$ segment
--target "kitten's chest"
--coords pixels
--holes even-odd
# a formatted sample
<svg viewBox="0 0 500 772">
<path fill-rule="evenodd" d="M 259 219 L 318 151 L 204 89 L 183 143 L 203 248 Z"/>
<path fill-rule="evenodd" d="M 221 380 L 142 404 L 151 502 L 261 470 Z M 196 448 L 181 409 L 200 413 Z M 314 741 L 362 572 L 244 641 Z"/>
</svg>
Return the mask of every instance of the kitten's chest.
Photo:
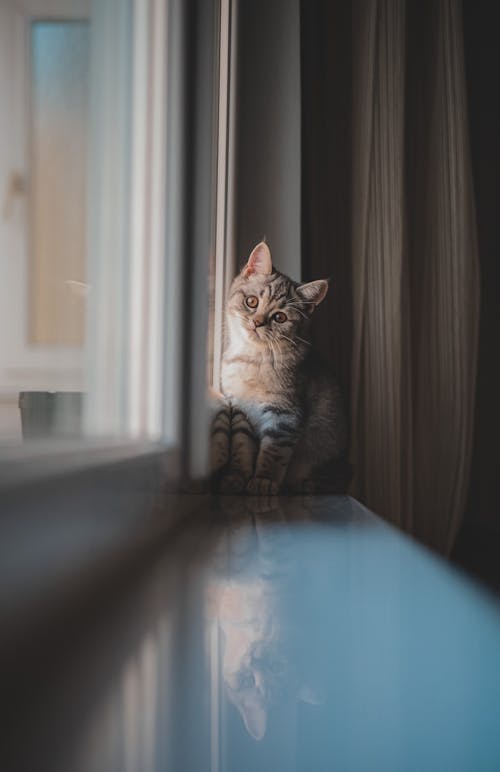
<svg viewBox="0 0 500 772">
<path fill-rule="evenodd" d="M 287 390 L 283 383 L 283 381 L 273 367 L 264 362 L 256 364 L 252 362 L 235 358 L 236 359 L 223 362 L 221 377 L 222 389 L 225 395 L 231 398 L 247 402 L 264 405 L 279 402 L 287 396 Z"/>
</svg>

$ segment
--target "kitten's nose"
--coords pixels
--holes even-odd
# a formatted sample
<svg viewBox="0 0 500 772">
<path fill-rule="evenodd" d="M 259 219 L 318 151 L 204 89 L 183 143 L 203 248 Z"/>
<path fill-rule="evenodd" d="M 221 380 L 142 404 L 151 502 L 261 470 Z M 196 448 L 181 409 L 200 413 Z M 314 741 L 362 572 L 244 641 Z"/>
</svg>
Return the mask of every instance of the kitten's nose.
<svg viewBox="0 0 500 772">
<path fill-rule="evenodd" d="M 264 325 L 265 324 L 265 320 L 262 318 L 255 318 L 251 321 L 253 321 L 254 327 L 256 329 L 259 327 Z"/>
</svg>

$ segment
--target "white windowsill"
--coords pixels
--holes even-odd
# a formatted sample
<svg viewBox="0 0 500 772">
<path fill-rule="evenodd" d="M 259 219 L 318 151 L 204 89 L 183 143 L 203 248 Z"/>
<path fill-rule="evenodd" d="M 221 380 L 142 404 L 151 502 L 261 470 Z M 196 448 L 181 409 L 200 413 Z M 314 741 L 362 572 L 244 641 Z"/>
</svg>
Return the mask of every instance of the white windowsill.
<svg viewBox="0 0 500 772">
<path fill-rule="evenodd" d="M 144 461 L 149 457 L 162 464 L 165 482 L 171 482 L 178 477 L 180 468 L 180 453 L 176 448 L 157 442 L 142 440 L 137 441 L 112 438 L 65 439 L 51 438 L 49 439 L 31 440 L 25 443 L 12 442 L 0 446 L 0 490 L 41 481 L 45 482 L 71 474 L 83 472 L 93 469 L 103 471 L 109 467 L 125 462 Z"/>
<path fill-rule="evenodd" d="M 84 441 L 29 442 L 25 447 L 0 448 L 0 625 L 3 631 L 1 649 L 15 647 L 16 641 L 38 625 L 43 627 L 51 614 L 71 605 L 109 572 L 135 561 L 145 551 L 156 550 L 192 511 L 203 505 L 204 497 L 167 493 L 167 489 L 178 477 L 180 466 L 177 452 L 158 443 L 138 442 Z"/>
</svg>

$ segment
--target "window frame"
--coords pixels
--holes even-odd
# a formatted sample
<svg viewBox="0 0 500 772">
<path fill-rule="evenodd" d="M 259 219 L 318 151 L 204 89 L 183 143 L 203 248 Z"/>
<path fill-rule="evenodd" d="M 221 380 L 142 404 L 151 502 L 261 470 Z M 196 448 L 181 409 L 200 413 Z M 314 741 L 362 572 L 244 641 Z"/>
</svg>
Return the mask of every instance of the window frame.
<svg viewBox="0 0 500 772">
<path fill-rule="evenodd" d="M 213 317 L 211 321 L 211 332 L 213 339 L 211 350 L 211 384 L 215 391 L 220 391 L 220 373 L 224 344 L 224 304 L 237 265 L 235 209 L 236 187 L 235 165 L 236 149 L 236 37 L 238 5 L 230 0 L 220 0 L 219 76 L 218 89 L 217 160 L 216 181 L 216 227 L 214 261 L 213 301 Z"/>
<path fill-rule="evenodd" d="M 212 85 L 211 96 L 223 84 L 217 47 L 222 39 L 229 45 L 232 0 L 215 0 L 195 3 L 188 8 L 181 0 L 110 0 L 92 3 L 91 19 L 99 8 L 108 25 L 98 33 L 104 38 L 110 31 L 120 47 L 120 57 L 108 49 L 104 59 L 95 62 L 96 43 L 93 39 L 93 66 L 116 90 L 114 104 L 99 114 L 100 151 L 93 160 L 91 188 L 102 194 L 89 213 L 89 252 L 95 263 L 89 267 L 93 299 L 89 306 L 87 364 L 94 357 L 87 386 L 84 439 L 73 442 L 53 440 L 0 448 L 0 490 L 11 497 L 30 488 L 53 492 L 64 477 L 70 490 L 73 478 L 92 468 L 110 476 L 118 487 L 121 474 L 128 476 L 135 457 L 141 468 L 149 456 L 154 469 L 161 467 L 163 484 L 171 487 L 186 477 L 204 477 L 208 468 L 208 414 L 205 380 L 198 377 L 205 358 L 209 298 L 201 298 L 193 313 L 188 304 L 189 278 L 208 268 L 207 242 L 213 247 L 218 226 L 213 218 L 223 218 L 226 233 L 227 189 L 220 199 L 220 178 L 227 184 L 227 141 L 221 142 L 220 133 L 228 120 L 227 111 L 220 120 L 221 100 L 212 106 L 195 80 L 198 76 Z M 130 238 L 126 269 L 120 277 L 117 306 L 111 308 L 102 301 L 116 280 L 116 264 L 107 251 L 117 231 L 122 245 Z M 132 97 L 121 90 L 117 77 L 127 55 L 127 40 L 132 42 Z M 112 142 L 114 166 L 103 168 L 102 148 Z M 217 37 L 203 46 L 207 20 L 215 25 Z M 108 206 L 114 189 L 123 197 L 114 213 Z M 129 152 L 133 155 L 129 172 L 120 167 L 119 159 Z M 116 137 L 117 116 L 133 118 L 131 131 L 126 121 Z M 189 235 L 196 221 L 202 221 L 201 239 Z M 119 359 L 110 368 L 109 343 Z M 215 134 L 207 140 L 205 115 Z M 128 315 L 127 331 L 115 324 Z M 228 261 L 218 241 L 218 260 Z M 200 281 L 198 292 L 206 294 L 207 281 Z M 95 184 L 105 172 L 105 190 Z M 144 205 L 145 197 L 155 203 L 146 213 Z M 105 98 L 93 93 L 94 106 Z M 214 187 L 219 197 L 214 212 Z M 219 151 L 215 157 L 212 139 Z"/>
</svg>

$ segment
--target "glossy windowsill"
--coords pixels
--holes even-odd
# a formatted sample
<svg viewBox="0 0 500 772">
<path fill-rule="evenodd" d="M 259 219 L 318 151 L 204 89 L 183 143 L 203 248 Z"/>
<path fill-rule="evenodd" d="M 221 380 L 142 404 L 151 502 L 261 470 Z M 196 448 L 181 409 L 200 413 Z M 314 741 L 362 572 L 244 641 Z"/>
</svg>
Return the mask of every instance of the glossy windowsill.
<svg viewBox="0 0 500 772">
<path fill-rule="evenodd" d="M 86 583 L 74 583 L 57 609 L 37 614 L 15 647 L 15 614 L 9 617 L 10 648 L 2 663 L 8 668 L 2 700 L 10 706 L 5 730 L 9 736 L 13 769 L 29 769 L 41 753 L 51 770 L 287 770 L 462 770 L 499 768 L 500 738 L 498 733 L 500 604 L 444 562 L 385 524 L 350 497 L 300 497 L 288 498 L 171 496 L 143 524 L 142 533 L 129 531 L 127 548 L 109 553 Z M 269 698 L 265 716 L 248 717 L 234 689 L 238 667 L 248 667 L 250 649 L 253 653 L 254 681 Z M 93 520 L 96 544 L 108 518 L 120 520 L 119 509 Z M 274 686 L 259 674 L 267 658 L 279 680 Z"/>
</svg>

